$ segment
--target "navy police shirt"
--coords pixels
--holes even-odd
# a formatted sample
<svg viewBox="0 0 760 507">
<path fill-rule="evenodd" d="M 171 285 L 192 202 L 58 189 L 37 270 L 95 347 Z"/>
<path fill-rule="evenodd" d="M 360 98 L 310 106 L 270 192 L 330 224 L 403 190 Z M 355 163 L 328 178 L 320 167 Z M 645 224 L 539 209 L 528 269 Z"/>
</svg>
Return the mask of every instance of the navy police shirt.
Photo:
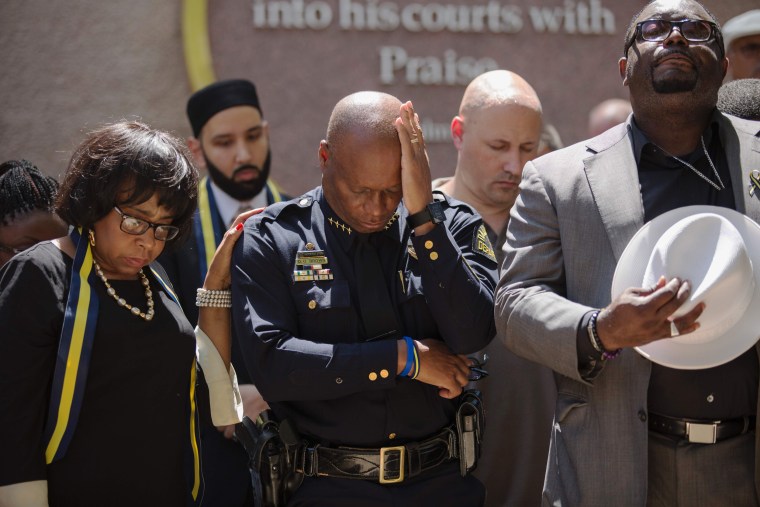
<svg viewBox="0 0 760 507">
<path fill-rule="evenodd" d="M 396 319 L 401 328 L 397 337 L 367 341 L 360 318 L 353 262 L 354 241 L 358 235 L 329 208 L 320 186 L 297 199 L 273 205 L 246 222 L 244 234 L 235 247 L 232 266 L 233 322 L 247 368 L 254 382 L 279 419 L 290 418 L 303 437 L 325 445 L 346 445 L 376 447 L 423 439 L 452 423 L 457 401 L 440 398 L 437 387 L 397 375 L 397 339 L 404 335 L 416 339 L 436 339 L 444 341 L 453 352 L 460 354 L 474 353 L 487 345 L 495 334 L 492 299 L 498 271 L 493 251 L 480 217 L 467 205 L 436 192 L 436 199 L 443 200 L 446 220 L 424 236 L 416 237 L 406 222 L 407 212 L 401 203 L 384 230 L 373 234 Z"/>
</svg>

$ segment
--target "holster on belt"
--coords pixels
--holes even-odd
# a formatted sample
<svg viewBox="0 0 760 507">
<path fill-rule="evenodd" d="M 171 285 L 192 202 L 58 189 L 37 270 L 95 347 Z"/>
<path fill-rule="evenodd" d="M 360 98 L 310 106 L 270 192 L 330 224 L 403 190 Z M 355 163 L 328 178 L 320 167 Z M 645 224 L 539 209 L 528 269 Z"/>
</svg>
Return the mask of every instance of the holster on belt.
<svg viewBox="0 0 760 507">
<path fill-rule="evenodd" d="M 463 477 L 475 469 L 480 455 L 482 438 L 485 427 L 485 415 L 480 391 L 470 389 L 464 391 L 460 397 L 460 403 L 456 411 L 455 424 L 457 435 L 457 448 L 460 467 L 460 473 Z"/>
<path fill-rule="evenodd" d="M 297 445 L 297 437 L 290 424 L 286 421 L 279 423 L 274 419 L 271 410 L 266 410 L 259 415 L 255 422 L 245 416 L 242 423 L 236 425 L 235 436 L 245 449 L 249 458 L 249 465 L 254 495 L 254 507 L 283 507 L 301 483 L 302 475 L 294 473 L 292 456 L 295 452 L 289 448 Z"/>
</svg>

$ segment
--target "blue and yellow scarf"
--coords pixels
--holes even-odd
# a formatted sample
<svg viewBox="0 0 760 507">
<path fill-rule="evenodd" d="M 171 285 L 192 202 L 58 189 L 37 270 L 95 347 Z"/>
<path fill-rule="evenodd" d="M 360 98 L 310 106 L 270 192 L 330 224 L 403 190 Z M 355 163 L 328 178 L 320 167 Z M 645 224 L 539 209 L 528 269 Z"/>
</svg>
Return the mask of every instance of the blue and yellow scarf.
<svg viewBox="0 0 760 507">
<path fill-rule="evenodd" d="M 198 255 L 200 276 L 199 280 L 204 281 L 209 263 L 222 239 L 226 229 L 219 214 L 216 202 L 211 187 L 211 180 L 206 176 L 200 181 L 198 196 L 198 208 L 193 223 Z M 267 203 L 281 202 L 283 198 L 279 190 L 275 184 L 268 180 L 266 183 Z"/>
<path fill-rule="evenodd" d="M 93 269 L 92 251 L 86 234 L 80 229 L 72 228 L 70 236 L 76 248 L 69 291 L 53 377 L 48 415 L 45 430 L 45 459 L 47 464 L 57 461 L 64 456 L 73 437 L 81 410 L 95 335 L 100 300 L 91 285 L 99 280 Z M 195 394 L 196 372 L 196 363 L 193 359 L 190 375 L 189 397 L 190 405 L 190 445 L 193 457 L 192 484 L 192 496 L 194 500 L 200 499 L 201 479 L 198 441 L 199 437 Z M 171 287 L 152 265 L 151 272 L 170 298 L 179 306 L 178 298 Z"/>
</svg>

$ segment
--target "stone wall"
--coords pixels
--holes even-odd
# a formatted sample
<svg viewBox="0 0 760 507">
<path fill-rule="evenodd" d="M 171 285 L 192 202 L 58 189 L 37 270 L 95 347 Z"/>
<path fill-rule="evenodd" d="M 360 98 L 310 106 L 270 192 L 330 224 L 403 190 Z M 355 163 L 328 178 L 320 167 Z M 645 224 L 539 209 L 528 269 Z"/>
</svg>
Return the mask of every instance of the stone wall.
<svg viewBox="0 0 760 507">
<path fill-rule="evenodd" d="M 209 0 L 207 13 L 185 24 L 185 37 L 204 46 L 203 32 L 207 29 L 210 60 L 199 60 L 197 51 L 186 63 L 183 42 L 183 11 L 205 3 L 198 0 L 132 0 L 128 2 L 81 0 L 58 2 L 10 0 L 0 3 L 0 91 L 4 100 L 0 121 L 0 160 L 28 158 L 49 174 L 59 176 L 65 169 L 72 150 L 88 129 L 108 121 L 137 117 L 154 126 L 185 136 L 191 134 L 183 110 L 193 86 L 209 78 L 247 77 L 257 84 L 265 117 L 270 122 L 273 153 L 273 177 L 290 193 L 297 194 L 319 183 L 316 151 L 333 104 L 348 93 L 371 88 L 413 100 L 424 124 L 434 177 L 452 173 L 457 155 L 448 138 L 448 124 L 457 111 L 464 87 L 474 74 L 493 68 L 505 68 L 520 73 L 535 87 L 543 103 L 546 119 L 557 127 L 566 145 L 585 138 L 588 109 L 604 98 L 628 96 L 617 73 L 623 35 L 631 17 L 645 2 L 638 0 L 446 0 L 413 2 L 382 0 Z M 723 21 L 755 6 L 756 0 L 707 1 L 707 6 Z M 206 74 L 188 76 L 188 63 L 205 67 Z"/>
</svg>

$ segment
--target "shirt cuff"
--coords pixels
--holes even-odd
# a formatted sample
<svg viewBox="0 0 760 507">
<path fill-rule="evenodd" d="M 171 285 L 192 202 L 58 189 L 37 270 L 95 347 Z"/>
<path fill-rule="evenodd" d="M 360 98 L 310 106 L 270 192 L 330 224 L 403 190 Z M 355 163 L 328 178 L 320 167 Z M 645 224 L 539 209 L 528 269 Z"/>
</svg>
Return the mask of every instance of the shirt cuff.
<svg viewBox="0 0 760 507">
<path fill-rule="evenodd" d="M 209 399 L 211 418 L 214 426 L 224 426 L 238 423 L 242 421 L 243 413 L 243 404 L 238 385 L 236 373 L 231 363 L 228 371 L 224 368 L 224 363 L 214 344 L 200 327 L 196 326 L 195 330 L 198 361 L 203 371 L 209 393 Z"/>
<path fill-rule="evenodd" d="M 46 480 L 39 480 L 0 486 L 0 507 L 48 507 L 48 489 Z"/>
</svg>

